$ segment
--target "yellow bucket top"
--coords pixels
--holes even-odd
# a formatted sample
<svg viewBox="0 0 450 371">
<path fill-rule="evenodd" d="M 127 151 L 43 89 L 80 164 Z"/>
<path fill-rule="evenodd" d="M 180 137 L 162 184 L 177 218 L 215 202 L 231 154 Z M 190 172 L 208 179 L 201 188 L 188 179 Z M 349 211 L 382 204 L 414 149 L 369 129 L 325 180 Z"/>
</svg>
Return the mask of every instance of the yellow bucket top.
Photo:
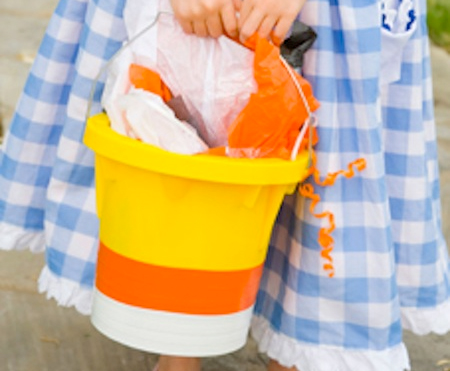
<svg viewBox="0 0 450 371">
<path fill-rule="evenodd" d="M 110 123 L 107 115 L 102 113 L 94 116 L 88 120 L 84 138 L 84 143 L 98 154 L 130 166 L 174 176 L 207 181 L 224 183 L 256 185 L 273 184 L 296 184 L 306 176 L 308 163 L 308 152 L 300 153 L 295 161 L 279 159 L 240 159 L 207 155 L 186 155 L 173 153 L 119 134 L 110 129 Z"/>
</svg>

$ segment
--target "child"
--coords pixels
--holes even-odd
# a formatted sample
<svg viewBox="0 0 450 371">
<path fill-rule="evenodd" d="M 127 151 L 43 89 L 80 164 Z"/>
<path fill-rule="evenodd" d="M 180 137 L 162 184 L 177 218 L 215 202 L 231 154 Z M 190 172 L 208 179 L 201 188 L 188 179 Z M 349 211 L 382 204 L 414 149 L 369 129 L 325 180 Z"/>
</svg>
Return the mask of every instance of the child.
<svg viewBox="0 0 450 371">
<path fill-rule="evenodd" d="M 323 222 L 309 211 L 310 203 L 297 195 L 287 198 L 281 210 L 274 230 L 256 307 L 251 331 L 261 350 L 270 356 L 269 370 L 332 371 L 401 371 L 409 368 L 408 356 L 401 337 L 402 327 L 420 334 L 431 332 L 444 333 L 450 329 L 449 274 L 447 248 L 440 229 L 440 202 L 425 16 L 426 0 L 381 1 L 323 0 L 244 0 L 172 0 L 174 11 L 186 32 L 215 37 L 224 33 L 244 39 L 257 32 L 279 44 L 299 11 L 301 20 L 316 29 L 318 40 L 306 58 L 303 73 L 312 85 L 322 107 L 317 111 L 319 122 L 318 167 L 323 174 L 341 169 L 358 157 L 366 158 L 368 168 L 352 179 L 339 180 L 330 188 L 317 187 L 322 199 L 319 208 L 333 211 L 336 217 L 334 257 L 335 276 L 331 279 L 323 269 L 316 233 Z M 91 152 L 81 145 L 86 107 L 92 80 L 100 68 L 120 46 L 125 37 L 122 16 L 124 0 L 106 1 L 61 0 L 50 25 L 13 120 L 0 165 L 0 247 L 46 249 L 47 264 L 40 278 L 40 289 L 64 305 L 74 305 L 81 313 L 88 313 L 96 260 L 97 230 L 93 192 L 93 160 Z M 159 370 L 195 371 L 200 369 L 200 360 L 192 358 L 160 357 Z"/>
</svg>

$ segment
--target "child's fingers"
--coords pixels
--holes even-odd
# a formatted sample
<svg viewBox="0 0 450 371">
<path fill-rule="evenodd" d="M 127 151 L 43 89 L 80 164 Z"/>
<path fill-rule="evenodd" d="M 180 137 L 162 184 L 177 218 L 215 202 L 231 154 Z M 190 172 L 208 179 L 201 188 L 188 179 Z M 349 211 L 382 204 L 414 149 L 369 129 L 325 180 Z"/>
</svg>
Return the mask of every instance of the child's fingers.
<svg viewBox="0 0 450 371">
<path fill-rule="evenodd" d="M 208 29 L 205 21 L 201 20 L 193 22 L 193 26 L 194 32 L 197 36 L 204 37 L 208 36 Z"/>
<path fill-rule="evenodd" d="M 277 22 L 276 18 L 272 16 L 267 16 L 262 22 L 257 31 L 258 35 L 263 38 L 269 38 Z"/>
<path fill-rule="evenodd" d="M 210 36 L 215 38 L 220 36 L 226 32 L 231 36 L 236 37 L 238 32 L 237 17 L 236 13 L 240 7 L 241 0 L 170 0 L 175 16 L 181 25 L 184 31 L 188 33 L 193 33 L 202 37 Z"/>
<path fill-rule="evenodd" d="M 286 17 L 279 19 L 271 35 L 271 38 L 274 44 L 278 46 L 283 42 L 292 24 L 295 19 L 295 17 L 294 16 L 291 20 L 291 17 Z"/>
<path fill-rule="evenodd" d="M 253 9 L 253 6 L 252 1 L 247 0 L 243 1 L 242 0 L 239 10 L 239 16 L 238 25 L 239 29 L 241 29 L 247 20 L 247 19 L 250 15 Z M 237 4 L 238 3 L 234 4 L 237 5 Z"/>
<path fill-rule="evenodd" d="M 225 5 L 221 10 L 221 22 L 224 30 L 229 36 L 233 37 L 237 37 L 238 33 L 238 22 L 236 14 L 236 10 L 232 3 Z M 240 2 L 242 0 L 236 0 Z"/>
<path fill-rule="evenodd" d="M 185 33 L 189 34 L 193 34 L 194 32 L 193 26 L 191 22 L 180 20 L 178 20 L 178 21 L 182 28 Z"/>
<path fill-rule="evenodd" d="M 293 22 L 300 11 L 306 0 L 243 0 L 241 3 L 241 9 L 238 23 L 240 32 L 240 39 L 242 43 L 256 32 L 263 37 L 271 36 L 273 42 L 280 46 Z"/>
<path fill-rule="evenodd" d="M 251 36 L 256 33 L 264 19 L 264 14 L 255 7 L 251 12 L 246 18 L 240 28 L 240 42 L 244 42 Z"/>
<path fill-rule="evenodd" d="M 233 0 L 233 4 L 234 6 L 235 12 L 240 12 L 242 7 L 242 0 Z"/>
<path fill-rule="evenodd" d="M 216 38 L 222 35 L 224 30 L 220 16 L 218 14 L 216 15 L 210 16 L 210 17 L 206 19 L 206 23 L 207 31 L 208 35 L 214 38 Z"/>
</svg>

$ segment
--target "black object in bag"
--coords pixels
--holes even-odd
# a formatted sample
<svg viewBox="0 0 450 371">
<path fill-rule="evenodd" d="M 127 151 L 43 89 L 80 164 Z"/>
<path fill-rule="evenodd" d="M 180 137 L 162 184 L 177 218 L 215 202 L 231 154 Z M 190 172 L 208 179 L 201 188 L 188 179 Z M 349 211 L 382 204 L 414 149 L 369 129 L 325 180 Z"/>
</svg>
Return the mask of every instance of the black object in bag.
<svg viewBox="0 0 450 371">
<path fill-rule="evenodd" d="M 312 28 L 301 22 L 296 20 L 293 24 L 292 28 L 292 32 L 290 36 L 285 40 L 281 46 L 281 54 L 292 67 L 297 68 L 301 68 L 303 65 L 304 55 L 307 50 L 312 46 L 315 41 L 317 37 L 316 33 Z"/>
</svg>

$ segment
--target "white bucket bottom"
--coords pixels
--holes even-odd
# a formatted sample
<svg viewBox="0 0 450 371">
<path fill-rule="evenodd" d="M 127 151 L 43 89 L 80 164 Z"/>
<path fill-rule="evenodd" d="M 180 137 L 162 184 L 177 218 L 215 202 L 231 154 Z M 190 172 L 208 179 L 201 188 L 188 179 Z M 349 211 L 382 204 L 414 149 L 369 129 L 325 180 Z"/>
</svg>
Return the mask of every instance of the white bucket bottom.
<svg viewBox="0 0 450 371">
<path fill-rule="evenodd" d="M 117 301 L 108 297 L 96 290 L 94 294 L 94 300 L 91 318 L 92 324 L 104 335 L 124 345 L 147 352 L 168 355 L 200 357 L 215 356 L 230 353 L 244 346 L 246 342 L 252 314 L 253 307 L 233 314 L 223 315 L 196 315 L 159 311 L 131 306 Z"/>
</svg>

